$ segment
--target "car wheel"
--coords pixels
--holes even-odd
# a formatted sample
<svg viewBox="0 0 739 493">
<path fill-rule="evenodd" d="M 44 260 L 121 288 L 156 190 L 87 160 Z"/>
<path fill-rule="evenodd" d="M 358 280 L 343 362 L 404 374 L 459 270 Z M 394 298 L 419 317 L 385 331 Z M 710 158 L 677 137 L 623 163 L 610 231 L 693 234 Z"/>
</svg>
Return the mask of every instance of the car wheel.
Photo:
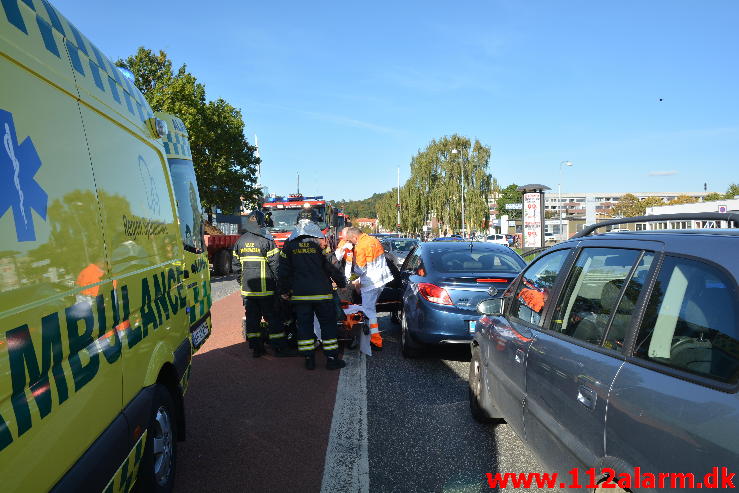
<svg viewBox="0 0 739 493">
<path fill-rule="evenodd" d="M 144 453 L 141 465 L 138 472 L 138 491 L 164 493 L 173 491 L 176 461 L 177 443 L 177 433 L 175 409 L 171 394 L 164 385 L 157 384 L 155 389 L 150 423 L 148 428 Z"/>
<path fill-rule="evenodd" d="M 401 317 L 401 345 L 402 355 L 406 358 L 414 358 L 421 355 L 421 350 L 418 344 L 411 340 L 411 337 L 409 333 L 405 311 L 403 311 Z"/>
<path fill-rule="evenodd" d="M 485 381 L 481 366 L 480 351 L 479 346 L 473 346 L 471 352 L 471 357 L 468 381 L 468 385 L 470 409 L 472 415 L 475 420 L 481 423 L 500 423 L 502 419 L 492 417 L 488 411 L 483 407 L 482 403 L 485 386 Z"/>
</svg>

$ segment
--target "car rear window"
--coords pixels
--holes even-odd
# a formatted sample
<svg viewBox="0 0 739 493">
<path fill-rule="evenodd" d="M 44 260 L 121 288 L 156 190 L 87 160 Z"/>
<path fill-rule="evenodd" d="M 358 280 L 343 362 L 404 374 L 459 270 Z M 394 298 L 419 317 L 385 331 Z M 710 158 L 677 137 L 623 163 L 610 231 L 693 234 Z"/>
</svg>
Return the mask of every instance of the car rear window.
<svg viewBox="0 0 739 493">
<path fill-rule="evenodd" d="M 394 240 L 391 242 L 392 246 L 392 250 L 406 252 L 410 251 L 418 242 L 415 240 Z"/>
<path fill-rule="evenodd" d="M 439 251 L 431 253 L 431 263 L 435 271 L 444 272 L 486 272 L 517 273 L 525 266 L 525 263 L 513 253 L 509 254 L 505 252 L 471 250 L 458 250 L 453 250 Z"/>
</svg>

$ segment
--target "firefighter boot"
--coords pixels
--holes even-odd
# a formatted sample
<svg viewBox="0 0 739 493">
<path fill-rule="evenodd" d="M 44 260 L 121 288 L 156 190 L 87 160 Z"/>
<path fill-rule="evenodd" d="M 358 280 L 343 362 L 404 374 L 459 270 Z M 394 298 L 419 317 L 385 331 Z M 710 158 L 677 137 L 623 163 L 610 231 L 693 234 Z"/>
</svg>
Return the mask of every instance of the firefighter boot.
<svg viewBox="0 0 739 493">
<path fill-rule="evenodd" d="M 305 366 L 307 370 L 314 370 L 315 368 L 315 355 L 316 354 L 312 353 L 306 356 L 305 357 Z"/>
<path fill-rule="evenodd" d="M 266 354 L 266 349 L 265 349 L 263 340 L 259 339 L 258 340 L 254 342 L 254 344 L 252 348 L 252 354 L 253 358 L 258 358 L 265 354 Z"/>
<path fill-rule="evenodd" d="M 337 357 L 328 357 L 327 360 L 326 367 L 328 370 L 332 370 L 344 368 L 346 365 L 345 361 Z"/>
<path fill-rule="evenodd" d="M 285 341 L 277 342 L 273 341 L 272 345 L 275 357 L 295 357 L 299 355 L 298 351 L 294 348 L 289 346 Z"/>
</svg>

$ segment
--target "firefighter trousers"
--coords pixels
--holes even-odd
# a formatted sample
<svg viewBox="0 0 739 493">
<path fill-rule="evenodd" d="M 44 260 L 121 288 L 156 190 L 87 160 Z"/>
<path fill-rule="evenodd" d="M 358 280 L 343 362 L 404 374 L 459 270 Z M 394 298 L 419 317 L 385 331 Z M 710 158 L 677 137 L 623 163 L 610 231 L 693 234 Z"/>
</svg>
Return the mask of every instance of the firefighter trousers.
<svg viewBox="0 0 739 493">
<path fill-rule="evenodd" d="M 251 350 L 257 346 L 258 341 L 268 337 L 271 343 L 277 346 L 283 344 L 285 340 L 285 333 L 283 329 L 280 315 L 276 304 L 277 300 L 276 296 L 270 295 L 271 296 L 248 297 L 243 297 L 243 301 L 246 313 L 246 334 Z M 268 326 L 266 332 L 262 327 L 261 320 L 263 317 Z"/>
<path fill-rule="evenodd" d="M 327 357 L 334 357 L 338 355 L 337 325 L 337 316 L 335 302 L 331 299 L 327 300 L 313 301 L 298 301 L 293 303 L 293 308 L 295 313 L 298 337 L 298 349 L 300 353 L 306 356 L 313 354 L 315 347 L 315 339 L 313 323 L 315 314 L 320 324 L 323 349 Z"/>
</svg>

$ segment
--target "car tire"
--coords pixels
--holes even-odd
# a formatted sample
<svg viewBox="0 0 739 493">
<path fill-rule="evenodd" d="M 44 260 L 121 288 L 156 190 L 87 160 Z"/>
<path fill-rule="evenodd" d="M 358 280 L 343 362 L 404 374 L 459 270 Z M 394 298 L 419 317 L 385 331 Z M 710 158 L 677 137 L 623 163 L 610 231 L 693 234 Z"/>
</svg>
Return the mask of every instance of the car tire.
<svg viewBox="0 0 739 493">
<path fill-rule="evenodd" d="M 471 354 L 470 367 L 468 381 L 468 390 L 470 410 L 473 417 L 477 422 L 487 424 L 503 422 L 501 418 L 492 417 L 483 405 L 485 389 L 485 383 L 484 376 L 481 365 L 480 350 L 479 346 L 473 345 L 471 349 Z"/>
<path fill-rule="evenodd" d="M 231 271 L 231 251 L 224 249 L 218 251 L 215 256 L 214 261 L 214 273 L 219 276 L 223 276 L 229 274 Z"/>
<path fill-rule="evenodd" d="M 173 399 L 168 389 L 164 385 L 156 384 L 149 427 L 148 427 L 143 458 L 138 473 L 137 492 L 168 493 L 174 490 L 175 471 L 177 455 L 177 432 L 176 413 Z"/>
<path fill-rule="evenodd" d="M 409 333 L 405 311 L 403 311 L 401 317 L 401 351 L 404 358 L 414 358 L 419 357 L 422 353 L 420 345 L 412 340 Z"/>
</svg>

